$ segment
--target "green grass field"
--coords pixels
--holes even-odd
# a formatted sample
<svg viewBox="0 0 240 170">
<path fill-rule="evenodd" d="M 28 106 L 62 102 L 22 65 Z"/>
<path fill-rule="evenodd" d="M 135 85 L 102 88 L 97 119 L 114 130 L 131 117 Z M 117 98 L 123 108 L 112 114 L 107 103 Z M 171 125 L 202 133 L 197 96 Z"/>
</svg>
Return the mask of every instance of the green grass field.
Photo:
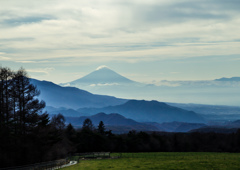
<svg viewBox="0 0 240 170">
<path fill-rule="evenodd" d="M 70 170 L 82 169 L 91 170 L 117 169 L 121 170 L 130 169 L 130 170 L 135 169 L 179 169 L 194 169 L 192 170 L 204 169 L 208 170 L 215 169 L 217 170 L 222 169 L 230 170 L 235 169 L 240 169 L 240 153 L 192 153 L 194 152 L 188 153 L 184 152 L 184 153 L 169 152 L 167 153 L 124 153 L 120 154 L 116 153 L 110 156 L 122 156 L 118 159 L 112 159 L 82 160 L 76 165 L 69 167 L 63 169 Z"/>
</svg>

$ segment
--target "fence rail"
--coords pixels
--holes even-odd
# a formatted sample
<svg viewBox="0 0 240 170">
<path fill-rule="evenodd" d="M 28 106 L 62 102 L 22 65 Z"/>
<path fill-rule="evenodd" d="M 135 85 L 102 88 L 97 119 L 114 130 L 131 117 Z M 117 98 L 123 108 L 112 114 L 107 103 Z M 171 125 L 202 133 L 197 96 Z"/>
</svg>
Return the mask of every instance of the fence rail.
<svg viewBox="0 0 240 170">
<path fill-rule="evenodd" d="M 88 153 L 76 153 L 72 156 L 78 156 L 82 158 L 90 158 L 88 159 L 93 158 L 110 158 L 110 152 L 92 152 Z"/>
<path fill-rule="evenodd" d="M 11 167 L 5 168 L 0 168 L 0 170 L 51 170 L 61 168 L 61 166 L 66 164 L 67 163 L 67 159 L 62 159 L 60 160 L 59 160 L 47 162 L 38 163 L 24 166 Z"/>
<path fill-rule="evenodd" d="M 69 159 L 61 159 L 59 160 L 47 162 L 37 163 L 29 165 L 21 166 L 10 167 L 4 168 L 0 168 L 0 170 L 50 170 L 57 169 L 61 168 L 61 167 L 69 162 Z M 77 153 L 70 155 L 73 156 L 77 156 L 78 158 L 79 159 L 74 161 L 80 162 L 78 161 L 81 159 L 89 159 L 106 158 L 110 158 L 110 152 L 91 152 L 89 153 Z"/>
</svg>

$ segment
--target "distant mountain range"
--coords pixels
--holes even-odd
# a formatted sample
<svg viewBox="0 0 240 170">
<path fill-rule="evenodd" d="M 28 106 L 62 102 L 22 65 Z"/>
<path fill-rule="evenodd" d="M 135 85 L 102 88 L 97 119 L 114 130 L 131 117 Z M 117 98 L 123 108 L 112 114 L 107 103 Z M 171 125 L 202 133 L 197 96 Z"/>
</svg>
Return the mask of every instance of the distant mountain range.
<svg viewBox="0 0 240 170">
<path fill-rule="evenodd" d="M 166 104 L 155 101 L 143 101 L 121 99 L 109 96 L 97 95 L 92 94 L 86 91 L 73 87 L 62 87 L 53 83 L 45 81 L 39 81 L 31 78 L 31 82 L 36 85 L 41 92 L 40 98 L 44 100 L 47 104 L 47 106 L 52 106 L 52 109 L 48 107 L 54 114 L 61 113 L 65 116 L 72 117 L 76 117 L 103 112 L 110 114 L 111 113 L 118 113 L 124 116 L 141 122 L 145 122 L 154 121 L 159 123 L 164 122 L 178 121 L 185 122 L 204 122 L 204 119 L 200 116 L 193 112 L 185 110 L 170 106 Z M 54 107 L 59 109 L 54 110 L 53 106 Z M 77 110 L 75 109 L 80 108 Z"/>
<path fill-rule="evenodd" d="M 220 124 L 227 125 L 222 122 L 229 120 L 237 120 L 240 112 L 240 107 L 224 106 L 217 106 L 192 104 L 165 103 L 156 101 L 136 100 L 130 100 L 104 95 L 98 95 L 73 87 L 63 87 L 48 81 L 40 81 L 32 78 L 31 81 L 41 92 L 40 99 L 43 99 L 47 105 L 46 110 L 51 114 L 56 114 L 61 113 L 66 117 L 68 121 L 72 122 L 77 126 L 81 126 L 82 121 L 87 117 L 91 117 L 96 124 L 101 119 L 107 124 L 108 128 L 113 130 L 117 133 L 126 132 L 133 129 L 141 131 L 157 131 L 180 132 L 186 132 L 190 130 L 206 127 L 205 123 L 208 121 L 217 121 L 221 120 Z M 179 94 L 179 93 L 174 90 L 175 87 L 162 87 L 160 88 L 154 85 L 147 85 L 130 80 L 109 69 L 104 67 L 86 76 L 82 79 L 71 82 L 77 84 L 86 85 L 95 89 L 104 89 L 111 93 L 116 91 L 119 93 L 136 93 L 140 96 L 143 94 L 151 96 L 154 93 L 163 97 L 169 92 Z M 195 87 L 188 86 L 188 90 L 181 87 L 177 87 L 175 88 L 183 90 L 183 94 L 179 96 L 183 99 L 188 97 L 190 91 L 196 92 Z M 218 90 L 222 88 L 216 89 L 211 87 L 210 93 L 214 92 L 219 96 Z M 194 96 L 190 100 L 196 96 L 200 98 L 202 94 L 194 93 Z M 238 97 L 233 96 L 239 93 L 237 91 L 232 97 L 238 101 Z M 209 122 L 211 123 L 208 125 L 216 125 L 216 123 Z M 226 100 L 223 96 L 217 98 Z M 237 81 L 236 82 L 236 90 L 238 86 Z M 228 94 L 224 92 L 227 96 Z M 102 112 L 107 114 L 100 113 Z"/>
<path fill-rule="evenodd" d="M 60 108 L 55 108 L 47 106 L 46 110 L 51 114 L 56 114 L 61 113 L 66 117 L 67 123 L 72 123 L 75 127 L 79 128 L 82 126 L 83 122 L 86 118 L 90 118 L 95 126 L 96 127 L 100 121 L 103 121 L 107 129 L 113 131 L 113 133 L 127 133 L 131 130 L 142 131 L 153 131 L 176 132 L 202 132 L 231 133 L 236 132 L 238 128 L 240 128 L 240 120 L 234 121 L 226 121 L 230 119 L 223 119 L 222 114 L 224 113 L 216 114 L 218 113 L 214 111 L 220 110 L 220 112 L 223 107 L 223 112 L 227 109 L 232 109 L 232 113 L 236 109 L 235 107 L 225 106 L 208 106 L 203 105 L 191 104 L 174 104 L 181 106 L 192 106 L 186 108 L 190 109 L 188 108 L 198 109 L 200 105 L 200 109 L 204 111 L 204 114 L 199 115 L 209 118 L 208 114 L 210 114 L 210 118 L 212 118 L 211 114 L 215 114 L 218 118 L 215 123 L 213 122 L 208 122 L 207 124 L 201 123 L 194 123 L 180 122 L 176 121 L 159 123 L 155 122 L 138 122 L 132 119 L 128 119 L 121 115 L 116 113 L 107 114 L 103 113 L 99 113 L 92 115 L 90 113 L 81 113 L 80 110 L 86 110 L 84 109 L 79 109 L 79 111 L 72 109 L 67 109 L 62 107 Z M 223 120 L 220 123 L 219 120 Z M 92 112 L 94 109 L 92 107 Z"/>
<path fill-rule="evenodd" d="M 89 116 L 92 114 L 88 114 L 86 113 L 84 114 L 79 112 L 79 111 L 72 109 L 62 107 L 58 108 L 55 108 L 51 106 L 46 106 L 44 110 L 45 111 L 46 111 L 52 115 L 61 113 L 63 116 L 68 117 L 76 117 L 85 116 Z"/>
<path fill-rule="evenodd" d="M 240 77 L 234 77 L 230 78 L 224 78 L 216 79 L 216 81 L 240 81 Z"/>
<path fill-rule="evenodd" d="M 231 121 L 240 120 L 240 107 L 232 106 L 211 105 L 194 104 L 167 103 L 165 104 L 179 108 L 190 111 L 194 111 L 196 113 L 200 115 L 207 121 L 209 125 L 222 125 L 222 124 L 226 125 L 227 122 Z M 62 113 L 65 116 L 77 117 L 84 116 L 88 116 L 92 115 L 91 112 L 95 110 L 95 108 L 90 109 L 89 107 L 88 110 L 93 110 L 89 112 L 91 113 L 84 112 L 80 112 L 86 110 L 84 109 L 79 109 L 78 111 L 73 109 L 63 108 L 65 107 L 57 108 L 47 106 L 46 109 L 49 113 L 54 114 Z"/>
<path fill-rule="evenodd" d="M 172 106 L 173 106 L 184 109 L 185 110 L 193 111 L 199 114 L 209 121 L 218 121 L 216 122 L 232 121 L 240 119 L 240 107 L 234 106 L 215 105 L 211 105 L 193 104 L 189 104 L 171 103 L 166 103 L 168 104 Z"/>
<path fill-rule="evenodd" d="M 197 128 L 195 128 L 189 131 L 189 132 L 193 132 L 210 133 L 235 133 L 240 130 L 240 120 L 235 120 L 237 121 L 229 121 L 222 124 L 216 125 L 210 125 L 204 126 Z"/>
<path fill-rule="evenodd" d="M 123 116 L 119 114 L 114 113 L 108 114 L 103 113 L 99 113 L 91 116 L 71 117 L 66 117 L 66 121 L 76 127 L 79 128 L 81 127 L 85 119 L 89 118 L 92 122 L 95 127 L 97 127 L 100 121 L 103 121 L 105 126 L 107 130 L 112 130 L 113 133 L 127 133 L 132 130 L 141 131 L 154 131 L 175 132 L 187 132 L 191 130 L 200 128 L 206 126 L 206 124 L 194 123 L 174 122 L 164 123 L 160 124 L 155 122 L 148 122 L 142 123 L 132 120 L 133 119 L 128 119 Z"/>
<path fill-rule="evenodd" d="M 191 111 L 189 111 L 168 105 L 165 103 L 160 102 L 156 101 L 150 101 L 140 100 L 142 101 L 134 100 L 130 100 L 120 105 L 110 106 L 99 108 L 80 108 L 76 110 L 72 109 L 63 108 L 63 107 L 59 108 L 55 108 L 47 106 L 46 109 L 50 114 L 56 114 L 60 113 L 64 115 L 66 117 L 74 117 L 89 116 L 97 114 L 101 112 L 103 112 L 109 114 L 113 113 L 117 113 L 127 118 L 135 120 L 139 122 L 155 122 L 159 123 L 166 122 L 172 122 L 174 121 L 190 123 L 203 123 L 207 121 L 201 116 L 201 115 Z"/>
<path fill-rule="evenodd" d="M 104 107 L 105 108 L 81 108 L 77 110 L 81 113 L 86 114 L 95 114 L 100 112 L 109 113 L 107 114 L 114 113 L 118 113 L 126 117 L 127 118 L 133 119 L 140 122 L 158 122 L 156 123 L 168 122 L 177 121 L 181 122 L 198 123 L 202 123 L 206 121 L 199 115 L 192 111 L 188 111 L 175 107 L 168 105 L 165 103 L 160 102 L 156 101 L 134 100 L 130 100 L 125 103 L 120 105 Z"/>
<path fill-rule="evenodd" d="M 99 113 L 91 116 L 71 117 L 66 117 L 67 122 L 70 123 L 76 127 L 81 127 L 83 123 L 83 121 L 87 118 L 91 119 L 95 127 L 97 127 L 100 121 L 103 121 L 105 125 L 106 129 L 110 130 L 114 133 L 127 133 L 131 130 L 142 131 L 146 131 L 153 132 L 151 131 L 172 132 L 201 132 L 208 133 L 212 132 L 217 133 L 235 133 L 240 127 L 240 120 L 235 121 L 231 121 L 227 123 L 220 125 L 214 125 L 216 126 L 209 125 L 202 123 L 196 123 L 176 122 L 178 121 L 170 122 L 159 123 L 153 122 L 138 122 L 131 119 L 128 119 L 123 116 L 119 114 L 113 113 L 111 114 Z"/>
<path fill-rule="evenodd" d="M 191 130 L 196 129 L 202 128 L 207 126 L 206 124 L 202 123 L 193 123 L 179 122 L 173 121 L 175 122 L 166 122 L 159 124 L 161 123 L 152 122 L 148 122 L 145 124 L 150 124 L 157 127 L 158 128 L 162 131 L 169 132 L 187 132 Z"/>
<path fill-rule="evenodd" d="M 90 118 L 96 128 L 101 120 L 102 121 L 103 121 L 106 128 L 113 131 L 113 133 L 127 133 L 132 130 L 141 131 L 159 131 L 159 128 L 150 124 L 140 123 L 135 121 L 131 119 L 128 119 L 123 116 L 119 114 L 113 113 L 111 114 L 100 113 L 90 116 L 82 116 L 78 118 L 74 117 L 66 117 L 66 121 L 77 127 L 81 127 L 85 119 Z"/>
<path fill-rule="evenodd" d="M 101 67 L 87 75 L 74 81 L 66 83 L 61 83 L 60 85 L 65 87 L 68 86 L 75 87 L 86 90 L 92 93 L 106 95 L 115 96 L 120 98 L 131 99 L 137 99 L 154 100 L 177 103 L 195 103 L 217 105 L 227 105 L 238 106 L 240 102 L 240 84 L 239 77 L 227 78 L 223 78 L 214 80 L 198 81 L 170 81 L 164 80 L 157 82 L 154 84 L 147 84 L 134 81 L 129 79 L 106 67 Z"/>
<path fill-rule="evenodd" d="M 124 103 L 128 100 L 122 99 L 110 96 L 102 95 L 98 95 L 90 93 L 84 90 L 79 89 L 74 87 L 62 87 L 51 82 L 45 81 L 40 81 L 35 79 L 31 79 L 31 83 L 32 83 L 37 86 L 37 87 L 41 92 L 39 98 L 44 100 L 48 106 L 51 106 L 59 108 L 59 107 L 63 107 L 72 109 L 76 109 L 82 107 L 101 107 L 113 105 L 116 105 Z"/>
</svg>

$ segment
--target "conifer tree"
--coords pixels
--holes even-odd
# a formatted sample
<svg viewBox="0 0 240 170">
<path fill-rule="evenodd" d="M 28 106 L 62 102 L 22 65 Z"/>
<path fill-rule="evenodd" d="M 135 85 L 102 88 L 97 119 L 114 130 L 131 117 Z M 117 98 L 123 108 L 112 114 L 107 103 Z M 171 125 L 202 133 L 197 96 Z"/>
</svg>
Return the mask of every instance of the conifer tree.
<svg viewBox="0 0 240 170">
<path fill-rule="evenodd" d="M 10 90 L 12 85 L 13 71 L 8 68 L 4 68 L 0 67 L 0 126 L 2 127 L 9 123 L 9 122 L 11 118 L 11 113 L 12 109 L 11 104 L 12 97 L 11 96 L 11 92 Z"/>
<path fill-rule="evenodd" d="M 27 131 L 37 126 L 37 125 L 39 121 L 39 114 L 43 111 L 41 110 L 45 107 L 45 103 L 44 101 L 40 101 L 36 98 L 40 93 L 40 91 L 32 84 L 31 84 L 26 72 L 22 67 L 20 70 L 18 70 L 14 77 L 13 81 L 14 81 L 14 98 L 16 108 L 15 111 L 17 115 L 16 120 L 19 126 L 20 133 L 25 135 Z"/>
<path fill-rule="evenodd" d="M 105 135 L 105 127 L 103 121 L 100 121 L 98 127 L 97 131 L 98 129 L 98 133 L 102 134 L 100 135 Z"/>
<path fill-rule="evenodd" d="M 86 130 L 91 130 L 92 132 L 93 128 L 93 124 L 91 120 L 92 119 L 86 118 L 88 119 L 85 119 L 83 123 L 83 127 L 82 128 Z"/>
</svg>

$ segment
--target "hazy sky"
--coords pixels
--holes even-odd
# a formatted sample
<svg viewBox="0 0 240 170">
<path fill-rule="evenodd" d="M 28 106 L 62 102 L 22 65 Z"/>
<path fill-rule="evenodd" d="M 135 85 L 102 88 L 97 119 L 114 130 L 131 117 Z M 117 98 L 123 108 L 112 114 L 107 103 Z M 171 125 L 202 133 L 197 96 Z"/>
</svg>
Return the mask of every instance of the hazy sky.
<svg viewBox="0 0 240 170">
<path fill-rule="evenodd" d="M 49 80 L 58 83 L 71 81 L 81 77 L 94 70 L 101 65 L 106 65 L 117 72 L 131 79 L 142 82 L 149 82 L 163 80 L 206 80 L 224 77 L 240 76 L 240 0 L 149 0 L 145 1 L 139 0 L 42 0 L 38 1 L 28 0 L 0 0 L 0 64 L 16 70 L 22 66 L 26 69 L 33 78 Z"/>
</svg>

